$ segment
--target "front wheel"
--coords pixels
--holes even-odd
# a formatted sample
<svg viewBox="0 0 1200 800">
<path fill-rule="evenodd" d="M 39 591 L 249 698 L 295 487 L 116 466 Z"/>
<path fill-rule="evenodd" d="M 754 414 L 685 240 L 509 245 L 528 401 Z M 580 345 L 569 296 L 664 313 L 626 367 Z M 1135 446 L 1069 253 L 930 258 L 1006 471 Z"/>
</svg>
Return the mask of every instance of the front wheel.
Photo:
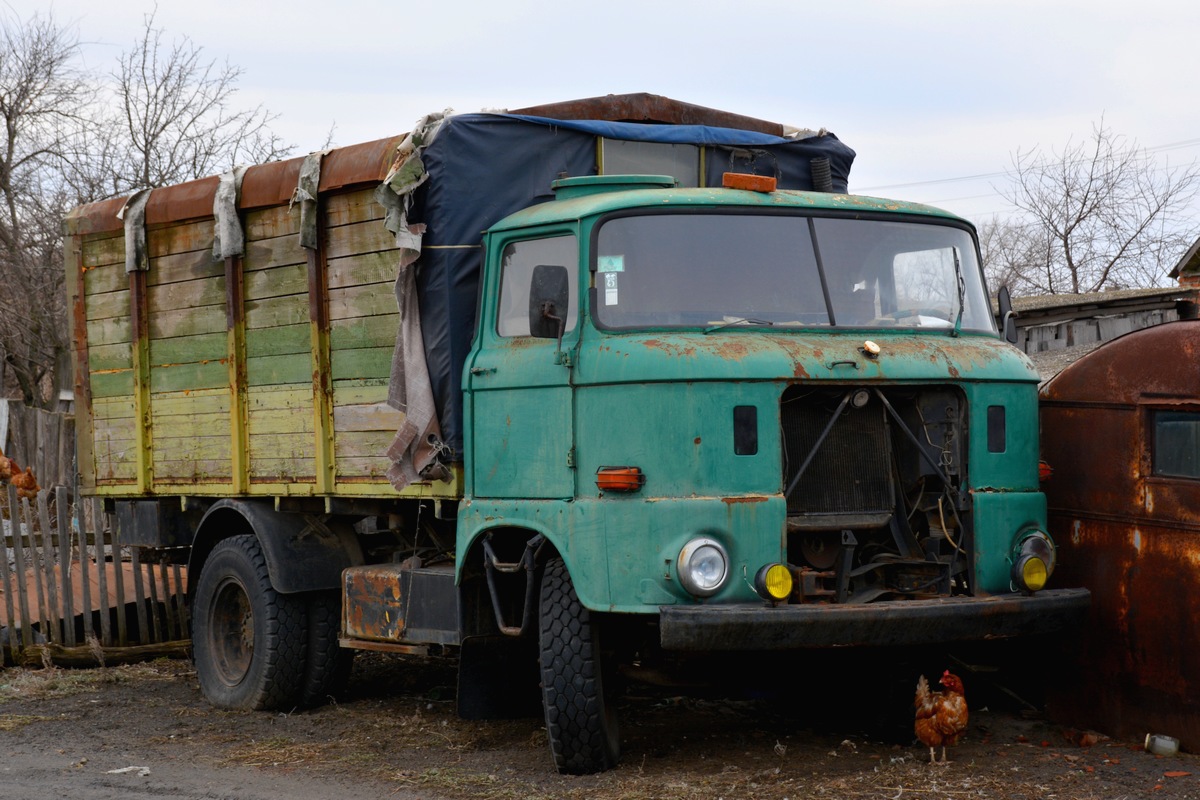
<svg viewBox="0 0 1200 800">
<path fill-rule="evenodd" d="M 555 764 L 560 773 L 585 774 L 602 771 L 614 767 L 619 758 L 619 736 L 615 705 L 606 690 L 599 627 L 593 614 L 580 603 L 563 560 L 555 558 L 547 563 L 541 585 L 539 637 L 543 700 L 549 741 Z"/>
<path fill-rule="evenodd" d="M 197 674 L 203 694 L 214 705 L 227 708 L 266 709 L 289 707 L 297 700 L 305 670 L 307 639 L 305 604 L 300 596 L 278 594 L 273 588 L 259 542 L 251 535 L 238 535 L 219 542 L 203 566 L 197 588 L 193 612 L 193 645 Z"/>
</svg>

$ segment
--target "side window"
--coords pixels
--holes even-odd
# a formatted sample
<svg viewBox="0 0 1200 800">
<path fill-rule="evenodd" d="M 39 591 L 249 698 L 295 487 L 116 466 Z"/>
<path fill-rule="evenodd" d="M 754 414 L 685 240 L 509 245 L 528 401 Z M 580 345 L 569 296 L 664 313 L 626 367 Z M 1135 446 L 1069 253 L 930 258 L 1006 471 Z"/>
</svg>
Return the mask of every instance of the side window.
<svg viewBox="0 0 1200 800">
<path fill-rule="evenodd" d="M 566 318 L 566 332 L 572 331 L 576 325 L 578 313 L 578 246 L 575 237 L 567 235 L 548 238 L 513 242 L 506 246 L 502 256 L 500 293 L 497 320 L 497 332 L 502 337 L 530 336 L 529 311 L 530 286 L 535 267 L 539 265 L 554 265 L 566 267 L 569 280 L 569 305 Z"/>
<path fill-rule="evenodd" d="M 1152 416 L 1153 434 L 1152 469 L 1153 475 L 1192 478 L 1200 478 L 1200 412 L 1153 411 Z"/>
</svg>

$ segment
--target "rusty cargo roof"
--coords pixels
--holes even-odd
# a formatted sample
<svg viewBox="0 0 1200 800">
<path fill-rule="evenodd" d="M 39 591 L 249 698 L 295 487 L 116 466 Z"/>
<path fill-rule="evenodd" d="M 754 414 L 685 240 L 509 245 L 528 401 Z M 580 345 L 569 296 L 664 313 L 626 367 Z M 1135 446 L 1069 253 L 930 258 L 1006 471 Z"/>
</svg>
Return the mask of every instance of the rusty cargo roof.
<svg viewBox="0 0 1200 800">
<path fill-rule="evenodd" d="M 783 124 L 696 105 L 653 94 L 636 93 L 595 97 L 510 110 L 506 113 L 561 119 L 599 120 L 674 125 L 708 125 L 782 136 L 788 131 Z M 391 137 L 333 149 L 323 159 L 319 189 L 321 193 L 380 182 L 386 177 L 396 148 L 407 133 L 402 133 Z M 167 187 L 155 188 L 146 206 L 146 224 L 151 225 L 212 216 L 213 199 L 218 185 L 218 177 L 211 176 Z M 251 209 L 282 204 L 290 199 L 295 189 L 304 156 L 249 167 L 243 180 L 239 209 Z M 67 215 L 63 228 L 69 234 L 88 234 L 120 231 L 123 223 L 115 216 L 125 204 L 127 195 L 80 206 Z"/>
</svg>

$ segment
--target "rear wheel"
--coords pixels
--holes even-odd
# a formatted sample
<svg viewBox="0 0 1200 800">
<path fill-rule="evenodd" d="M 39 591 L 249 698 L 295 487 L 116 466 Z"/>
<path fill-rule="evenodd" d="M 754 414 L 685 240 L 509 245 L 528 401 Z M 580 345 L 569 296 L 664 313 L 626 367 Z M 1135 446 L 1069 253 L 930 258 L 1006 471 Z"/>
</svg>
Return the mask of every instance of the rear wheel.
<svg viewBox="0 0 1200 800">
<path fill-rule="evenodd" d="M 343 692 L 348 682 L 352 666 L 354 651 L 343 648 L 339 645 L 341 598 L 340 591 L 309 592 L 307 602 L 308 641 L 305 672 L 300 701 L 305 707 L 319 705 L 337 697 Z"/>
<path fill-rule="evenodd" d="M 259 544 L 252 535 L 239 535 L 219 542 L 205 563 L 199 579 L 193 611 L 194 625 L 193 646 L 199 683 L 206 698 L 215 705 L 228 708 L 269 709 L 287 707 L 296 702 L 305 670 L 306 631 L 305 604 L 299 596 L 278 594 L 273 588 Z"/>
<path fill-rule="evenodd" d="M 606 688 L 601 647 L 599 626 L 593 614 L 580 603 L 562 559 L 553 559 L 547 563 L 541 585 L 539 639 L 543 699 L 549 742 L 556 767 L 561 773 L 582 774 L 598 772 L 615 766 L 619 758 L 619 735 L 614 703 Z"/>
</svg>

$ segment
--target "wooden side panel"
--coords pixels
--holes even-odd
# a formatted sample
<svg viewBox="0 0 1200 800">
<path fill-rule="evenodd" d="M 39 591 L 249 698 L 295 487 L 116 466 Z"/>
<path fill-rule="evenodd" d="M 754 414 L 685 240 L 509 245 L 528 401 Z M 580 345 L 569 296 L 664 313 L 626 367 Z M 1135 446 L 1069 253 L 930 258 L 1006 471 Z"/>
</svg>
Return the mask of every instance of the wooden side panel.
<svg viewBox="0 0 1200 800">
<path fill-rule="evenodd" d="M 82 283 L 85 296 L 85 330 L 88 372 L 92 401 L 92 421 L 90 435 L 90 465 L 80 464 L 81 471 L 88 472 L 93 466 L 96 486 L 131 484 L 136 481 L 136 428 L 134 412 L 134 382 L 129 281 L 124 264 L 124 236 L 107 234 L 100 237 L 82 237 L 80 241 L 83 269 Z"/>
<path fill-rule="evenodd" d="M 382 210 L 373 200 L 369 190 L 330 198 L 327 207 L 327 275 L 329 294 L 331 368 L 334 388 L 333 420 L 336 479 L 339 484 L 380 484 L 387 487 L 386 471 L 391 464 L 385 453 L 404 417 L 385 403 L 391 362 L 400 320 L 393 287 L 398 269 L 398 256 L 393 236 L 383 227 Z"/>
<path fill-rule="evenodd" d="M 244 218 L 247 237 L 246 255 L 243 261 L 245 293 L 245 334 L 247 397 L 247 434 L 251 490 L 256 483 L 312 483 L 316 479 L 313 454 L 312 369 L 306 251 L 299 246 L 299 208 L 280 206 L 247 213 Z"/>
<path fill-rule="evenodd" d="M 226 310 L 226 282 L 223 262 L 212 261 L 213 224 L 210 219 L 168 226 L 156 226 L 147 232 L 151 261 L 146 283 L 149 325 L 150 405 L 153 436 L 151 463 L 155 486 L 190 484 L 231 484 L 230 390 L 227 365 L 228 341 Z"/>
</svg>

